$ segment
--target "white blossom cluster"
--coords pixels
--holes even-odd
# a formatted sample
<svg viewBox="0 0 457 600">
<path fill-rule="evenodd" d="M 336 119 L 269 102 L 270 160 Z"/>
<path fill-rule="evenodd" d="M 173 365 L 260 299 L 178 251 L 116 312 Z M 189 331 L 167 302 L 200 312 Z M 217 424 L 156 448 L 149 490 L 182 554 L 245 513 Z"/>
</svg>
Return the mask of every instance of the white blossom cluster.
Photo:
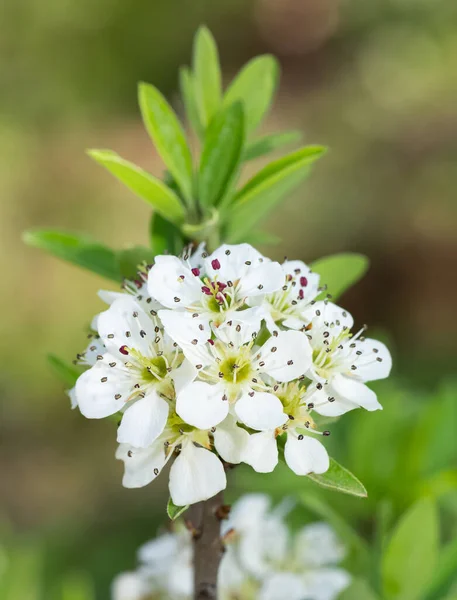
<svg viewBox="0 0 457 600">
<path fill-rule="evenodd" d="M 346 551 L 330 526 L 322 522 L 310 524 L 291 535 L 284 519 L 285 515 L 284 504 L 271 510 L 269 497 L 260 494 L 251 494 L 243 497 L 234 504 L 230 517 L 223 525 L 223 537 L 226 549 L 221 564 L 218 583 L 220 600 L 334 600 L 350 583 L 350 576 L 345 570 L 337 566 L 345 557 Z M 123 573 L 115 578 L 112 588 L 112 600 L 191 600 L 193 590 L 192 541 L 190 532 L 182 525 L 178 524 L 174 532 L 164 534 L 144 545 L 138 552 L 139 568 L 135 571 Z"/>
<path fill-rule="evenodd" d="M 209 256 L 201 246 L 194 254 L 157 256 L 153 265 L 126 286 L 126 293 L 100 292 L 102 299 L 111 305 L 93 321 L 96 332 L 79 361 L 90 367 L 79 378 L 70 396 L 87 418 L 103 418 L 120 412 L 122 418 L 117 434 L 117 457 L 125 462 L 124 487 L 141 487 L 153 481 L 173 456 L 169 484 L 173 504 L 183 506 L 207 499 L 226 487 L 224 463 L 249 463 L 257 472 L 272 472 L 278 462 L 278 443 L 283 446 L 285 461 L 296 474 L 323 473 L 330 467 L 328 453 L 319 439 L 318 416 L 334 417 L 360 406 L 372 411 L 381 408 L 374 393 L 365 383 L 388 376 L 391 366 L 390 353 L 382 343 L 363 337 L 363 330 L 351 334 L 352 315 L 326 298 L 317 275 L 302 261 L 272 262 L 248 244 L 222 246 Z"/>
</svg>

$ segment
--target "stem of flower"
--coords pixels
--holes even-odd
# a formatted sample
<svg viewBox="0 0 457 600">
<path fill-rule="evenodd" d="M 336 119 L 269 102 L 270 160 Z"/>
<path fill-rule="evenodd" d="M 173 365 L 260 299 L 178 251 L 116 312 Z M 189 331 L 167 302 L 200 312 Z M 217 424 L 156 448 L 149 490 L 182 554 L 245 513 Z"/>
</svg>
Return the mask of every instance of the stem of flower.
<svg viewBox="0 0 457 600">
<path fill-rule="evenodd" d="M 195 506 L 191 516 L 194 533 L 194 600 L 217 600 L 217 581 L 219 566 L 224 550 L 220 535 L 220 510 L 223 505 L 223 492 L 220 493 L 206 501 L 202 502 Z"/>
</svg>

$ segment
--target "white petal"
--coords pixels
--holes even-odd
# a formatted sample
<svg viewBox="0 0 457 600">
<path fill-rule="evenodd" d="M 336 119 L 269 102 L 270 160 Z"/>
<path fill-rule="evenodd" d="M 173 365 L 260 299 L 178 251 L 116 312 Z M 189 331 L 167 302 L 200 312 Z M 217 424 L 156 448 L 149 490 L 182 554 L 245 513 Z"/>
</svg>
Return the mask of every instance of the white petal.
<svg viewBox="0 0 457 600">
<path fill-rule="evenodd" d="M 239 464 L 242 460 L 250 437 L 247 431 L 237 425 L 234 417 L 228 415 L 225 420 L 218 425 L 214 434 L 214 443 L 217 451 L 224 461 L 234 464 Z"/>
<path fill-rule="evenodd" d="M 177 414 L 187 423 L 201 429 L 209 429 L 215 426 L 225 419 L 229 410 L 229 403 L 225 395 L 225 391 L 223 385 L 213 385 L 202 382 L 193 382 L 181 390 L 177 398 L 176 407 Z"/>
<path fill-rule="evenodd" d="M 309 305 L 301 314 L 302 318 L 308 322 L 312 322 L 314 331 L 319 329 L 328 330 L 332 333 L 332 336 L 337 336 L 344 326 L 349 330 L 353 325 L 354 321 L 352 315 L 345 309 L 333 303 L 329 302 L 319 301 L 313 305 Z"/>
<path fill-rule="evenodd" d="M 203 448 L 197 448 L 193 443 L 189 442 L 183 446 L 180 454 L 176 459 L 171 468 L 169 485 L 170 493 L 173 503 L 178 506 L 184 506 L 208 499 L 224 489 L 227 483 L 224 468 L 218 457 L 210 451 Z"/>
<path fill-rule="evenodd" d="M 304 600 L 310 598 L 315 600 L 313 596 L 308 596 L 306 587 L 304 585 L 302 579 L 299 575 L 283 572 L 285 573 L 277 573 L 272 575 L 265 580 L 261 588 L 259 595 L 259 600 Z"/>
<path fill-rule="evenodd" d="M 176 394 L 179 394 L 181 390 L 185 388 L 189 384 L 194 381 L 199 371 L 193 366 L 191 362 L 186 359 L 184 359 L 183 363 L 176 369 L 175 369 L 170 372 L 170 376 L 174 383 L 175 390 Z"/>
<path fill-rule="evenodd" d="M 298 439 L 295 435 L 288 434 L 284 452 L 286 462 L 291 469 L 298 475 L 306 475 L 310 473 L 320 474 L 326 472 L 329 467 L 329 457 L 327 451 L 323 445 L 316 439 L 306 435 L 302 439 Z"/>
<path fill-rule="evenodd" d="M 384 344 L 374 339 L 366 338 L 364 341 L 356 340 L 356 347 L 355 351 L 361 351 L 362 353 L 354 363 L 357 367 L 356 375 L 364 381 L 372 381 L 386 378 L 389 376 L 392 366 L 392 359 L 389 351 Z"/>
<path fill-rule="evenodd" d="M 124 414 L 117 433 L 117 441 L 120 443 L 126 443 L 139 448 L 145 448 L 151 445 L 154 440 L 163 432 L 167 421 L 169 410 L 169 406 L 167 402 L 157 394 L 156 390 L 151 390 L 145 397 L 138 400 L 127 409 Z"/>
<path fill-rule="evenodd" d="M 352 377 L 341 374 L 337 374 L 330 380 L 328 387 L 329 394 L 342 401 L 347 403 L 351 403 L 371 411 L 382 409 L 382 407 L 378 401 L 376 394 L 363 383 Z"/>
<path fill-rule="evenodd" d="M 106 353 L 106 348 L 103 342 L 98 335 L 92 337 L 88 345 L 80 358 L 82 364 L 93 366 L 97 361 L 98 357 Z M 98 321 L 98 315 L 97 316 L 97 323 Z"/>
<path fill-rule="evenodd" d="M 118 358 L 105 353 L 103 360 L 99 361 L 92 367 L 81 375 L 78 379 L 75 387 L 76 397 L 81 413 L 88 418 L 103 418 L 114 414 L 123 408 L 128 400 L 132 386 L 132 380 L 130 375 L 125 369 L 116 367 L 113 368 L 109 367 L 109 363 L 116 363 Z"/>
<path fill-rule="evenodd" d="M 304 526 L 296 535 L 294 541 L 295 550 L 294 554 L 303 566 L 304 568 L 309 569 L 337 563 L 343 560 L 346 555 L 346 550 L 332 528 L 327 523 L 319 522 Z"/>
<path fill-rule="evenodd" d="M 213 330 L 217 338 L 227 344 L 231 343 L 237 348 L 246 343 L 249 343 L 258 333 L 261 326 L 261 322 L 265 315 L 265 310 L 261 307 L 254 307 L 243 310 L 230 313 L 229 318 L 222 324 L 217 327 L 213 326 Z"/>
<path fill-rule="evenodd" d="M 154 329 L 154 322 L 144 311 L 132 296 L 125 294 L 114 301 L 108 310 L 100 314 L 98 321 L 98 331 L 103 342 L 110 353 L 117 356 L 122 360 L 126 360 L 125 356 L 118 351 L 123 346 L 132 347 L 139 351 L 142 355 L 150 356 L 150 345 L 157 335 Z"/>
<path fill-rule="evenodd" d="M 339 597 L 341 592 L 348 587 L 351 581 L 351 575 L 342 569 L 332 568 L 311 570 L 304 573 L 302 577 L 306 592 L 304 597 L 316 600 L 335 600 Z"/>
<path fill-rule="evenodd" d="M 282 326 L 286 328 L 296 330 L 300 330 L 304 325 L 304 324 L 303 320 L 297 317 L 292 316 L 287 318 L 282 322 Z"/>
<path fill-rule="evenodd" d="M 142 545 L 138 551 L 138 558 L 141 563 L 145 563 L 148 568 L 148 573 L 156 575 L 169 571 L 170 562 L 174 560 L 179 550 L 180 537 L 173 533 L 166 533 Z"/>
<path fill-rule="evenodd" d="M 126 572 L 120 574 L 113 580 L 111 588 L 111 600 L 143 600 L 151 591 L 151 585 L 144 576 L 137 572 Z"/>
<path fill-rule="evenodd" d="M 355 403 L 350 402 L 335 394 L 335 391 L 327 385 L 324 385 L 322 390 L 318 390 L 315 388 L 309 388 L 309 395 L 307 395 L 306 402 L 314 404 L 314 409 L 319 415 L 330 417 L 338 417 L 358 407 Z"/>
<path fill-rule="evenodd" d="M 270 497 L 265 494 L 259 493 L 250 493 L 242 496 L 236 501 L 232 507 L 228 520 L 222 523 L 222 531 L 225 533 L 233 528 L 242 532 L 253 528 L 261 527 L 265 519 L 270 508 L 271 502 Z"/>
<path fill-rule="evenodd" d="M 205 269 L 210 278 L 217 276 L 220 281 L 225 282 L 230 281 L 234 282 L 247 274 L 249 270 L 256 267 L 264 262 L 268 262 L 268 259 L 264 258 L 257 250 L 248 244 L 244 243 L 236 245 L 222 245 L 205 260 Z M 220 267 L 214 268 L 214 261 L 219 261 Z"/>
<path fill-rule="evenodd" d="M 222 559 L 218 573 L 218 585 L 221 590 L 225 594 L 232 592 L 236 594 L 247 578 L 248 577 L 246 571 L 242 568 L 233 548 L 228 545 Z M 229 594 L 228 598 L 232 598 Z M 233 597 L 237 598 L 235 594 Z"/>
<path fill-rule="evenodd" d="M 200 301 L 202 294 L 201 288 L 202 284 L 200 278 L 194 275 L 190 269 L 178 257 L 161 255 L 156 257 L 155 262 L 148 275 L 148 288 L 149 294 L 164 306 L 168 308 L 177 309 L 184 309 Z"/>
<path fill-rule="evenodd" d="M 239 419 L 247 426 L 257 430 L 271 430 L 282 425 L 286 422 L 288 417 L 284 412 L 282 403 L 275 395 L 265 392 L 254 392 L 245 392 L 235 404 L 235 411 Z"/>
<path fill-rule="evenodd" d="M 256 471 L 262 473 L 268 473 L 273 471 L 278 462 L 278 456 L 277 443 L 275 437 L 274 432 L 270 431 L 266 431 L 250 435 L 248 443 L 243 456 L 243 462 L 247 463 Z"/>
<path fill-rule="evenodd" d="M 250 297 L 278 291 L 284 284 L 284 275 L 281 266 L 276 262 L 263 262 L 263 263 L 250 267 L 240 281 L 239 290 L 239 295 Z"/>
<path fill-rule="evenodd" d="M 75 385 L 74 387 L 66 391 L 66 393 L 70 399 L 71 404 L 71 408 L 74 409 L 78 406 L 78 403 L 76 395 L 76 390 Z"/>
<path fill-rule="evenodd" d="M 207 349 L 207 341 L 211 336 L 211 330 L 207 319 L 203 317 L 194 317 L 189 313 L 167 310 L 161 310 L 158 314 L 168 335 L 182 348 L 186 357 L 193 365 L 200 364 L 204 366 L 210 364 L 213 360 Z"/>
<path fill-rule="evenodd" d="M 126 294 L 123 292 L 117 292 L 109 290 L 107 290 L 101 289 L 103 290 L 99 290 L 97 294 L 102 301 L 108 305 L 111 305 L 116 299 L 120 298 L 125 297 Z"/>
<path fill-rule="evenodd" d="M 172 451 L 166 456 L 164 448 L 164 439 L 158 438 L 149 448 L 143 449 L 138 449 L 126 444 L 120 444 L 116 452 L 116 458 L 124 462 L 125 468 L 122 485 L 127 488 L 137 488 L 145 486 L 154 480 L 172 455 Z"/>
<path fill-rule="evenodd" d="M 312 350 L 307 337 L 304 333 L 296 331 L 283 331 L 268 339 L 261 349 L 259 362 L 265 362 L 264 366 L 261 367 L 263 371 L 278 381 L 283 382 L 288 382 L 305 374 L 311 364 L 312 358 Z"/>
<path fill-rule="evenodd" d="M 188 259 L 188 262 L 192 268 L 197 268 L 202 271 L 204 265 L 205 259 L 208 255 L 206 248 L 206 243 L 202 241 L 196 249 Z M 201 274 L 206 274 L 205 272 Z"/>
</svg>

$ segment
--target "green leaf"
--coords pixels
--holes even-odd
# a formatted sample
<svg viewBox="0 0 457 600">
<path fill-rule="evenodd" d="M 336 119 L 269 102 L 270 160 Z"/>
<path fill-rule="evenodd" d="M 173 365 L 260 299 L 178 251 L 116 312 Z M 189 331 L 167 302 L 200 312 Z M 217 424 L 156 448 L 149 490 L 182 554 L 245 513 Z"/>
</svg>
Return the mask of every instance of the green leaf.
<svg viewBox="0 0 457 600">
<path fill-rule="evenodd" d="M 123 278 L 130 279 L 130 280 L 135 279 L 140 268 L 144 263 L 151 264 L 154 259 L 154 251 L 150 248 L 139 246 L 136 246 L 118 251 L 117 255 L 120 272 Z"/>
<path fill-rule="evenodd" d="M 219 109 L 222 97 L 221 74 L 217 46 L 211 32 L 204 26 L 197 31 L 194 42 L 193 60 L 195 88 L 195 94 L 201 122 L 206 127 Z"/>
<path fill-rule="evenodd" d="M 320 474 L 312 474 L 308 475 L 309 479 L 321 486 L 327 488 L 347 494 L 362 497 L 367 497 L 367 491 L 361 482 L 348 470 L 332 458 L 330 458 L 330 466 L 327 472 Z"/>
<path fill-rule="evenodd" d="M 166 253 L 177 255 L 181 253 L 184 243 L 181 233 L 175 226 L 162 218 L 159 214 L 156 214 L 151 217 L 150 231 L 151 239 L 151 244 L 153 252 L 156 256 Z"/>
<path fill-rule="evenodd" d="M 178 506 L 173 503 L 171 499 L 172 498 L 169 498 L 167 506 L 167 512 L 168 516 L 171 520 L 175 520 L 183 514 L 189 507 L 189 505 L 183 506 Z"/>
<path fill-rule="evenodd" d="M 79 573 L 75 572 L 68 575 L 63 579 L 62 586 L 61 600 L 91 600 L 95 598 L 95 595 L 92 583 L 88 576 L 84 573 Z"/>
<path fill-rule="evenodd" d="M 440 551 L 434 573 L 431 582 L 426 591 L 425 596 L 428 600 L 440 599 L 444 597 L 445 594 L 456 579 L 457 575 L 457 539 L 455 539 L 450 542 Z"/>
<path fill-rule="evenodd" d="M 279 65 L 276 59 L 270 55 L 264 55 L 255 58 L 248 62 L 240 72 L 229 87 L 224 98 L 224 104 L 227 106 L 239 100 L 243 102 L 245 114 L 247 131 L 251 131 L 256 128 L 270 107 L 272 102 L 279 78 Z"/>
<path fill-rule="evenodd" d="M 318 146 L 309 146 L 301 149 L 272 162 L 255 175 L 239 192 L 230 208 L 229 222 L 227 228 L 227 237 L 229 242 L 236 242 L 244 238 L 261 219 L 266 217 L 271 210 L 276 206 L 285 195 L 289 193 L 301 183 L 309 173 L 310 166 L 325 152 L 325 148 Z"/>
<path fill-rule="evenodd" d="M 261 231 L 254 231 L 247 235 L 246 240 L 249 243 L 253 245 L 278 245 L 281 241 L 280 237 L 270 233 Z"/>
<path fill-rule="evenodd" d="M 438 550 L 438 520 L 436 506 L 430 499 L 422 499 L 410 508 L 406 514 L 402 517 L 393 534 L 384 554 L 382 562 L 382 574 L 385 599 L 394 600 L 415 600 L 422 596 L 424 590 L 434 573 Z"/>
<path fill-rule="evenodd" d="M 53 354 L 48 354 L 47 357 L 49 363 L 56 374 L 63 384 L 69 388 L 73 387 L 75 384 L 82 371 L 77 366 L 67 362 L 63 360 L 57 356 Z"/>
<path fill-rule="evenodd" d="M 204 128 L 200 120 L 195 93 L 195 81 L 193 75 L 188 67 L 181 67 L 179 73 L 180 88 L 188 122 L 200 139 L 204 134 Z"/>
<path fill-rule="evenodd" d="M 311 264 L 312 270 L 320 275 L 321 279 L 321 284 L 327 284 L 327 292 L 331 294 L 334 300 L 338 299 L 345 291 L 356 283 L 364 276 L 367 271 L 369 266 L 369 262 L 368 258 L 361 254 L 351 253 L 342 253 L 318 259 Z"/>
<path fill-rule="evenodd" d="M 193 201 L 193 189 L 192 156 L 186 140 L 185 134 L 180 122 L 173 110 L 159 90 L 150 84 L 140 83 L 139 88 L 139 103 L 144 123 L 147 130 L 159 154 L 181 190 L 186 200 L 190 206 Z"/>
<path fill-rule="evenodd" d="M 250 143 L 246 148 L 243 154 L 242 161 L 248 161 L 253 160 L 271 152 L 284 146 L 284 145 L 301 142 L 302 134 L 300 131 L 289 131 L 291 132 L 277 133 L 264 136 Z"/>
<path fill-rule="evenodd" d="M 42 249 L 61 259 L 79 266 L 112 280 L 119 282 L 122 279 L 118 269 L 116 253 L 107 247 L 85 236 L 77 234 L 72 234 L 54 230 L 39 230 L 37 231 L 28 231 L 23 234 L 23 241 L 27 244 L 34 247 Z"/>
<path fill-rule="evenodd" d="M 362 579 L 356 579 L 352 581 L 350 586 L 338 596 L 338 600 L 379 600 L 379 598 L 373 591 L 369 585 L 368 582 Z"/>
<path fill-rule="evenodd" d="M 201 158 L 198 189 L 199 201 L 204 209 L 217 203 L 223 195 L 231 178 L 239 163 L 244 140 L 244 121 L 241 103 L 235 103 L 217 114 L 211 122 L 206 134 Z"/>
<path fill-rule="evenodd" d="M 185 216 L 185 211 L 177 195 L 166 185 L 158 179 L 132 163 L 123 159 L 116 153 L 109 150 L 89 150 L 88 153 L 91 157 L 108 170 L 132 191 L 148 203 L 159 213 L 165 218 L 175 223 L 179 223 L 183 221 Z"/>
</svg>

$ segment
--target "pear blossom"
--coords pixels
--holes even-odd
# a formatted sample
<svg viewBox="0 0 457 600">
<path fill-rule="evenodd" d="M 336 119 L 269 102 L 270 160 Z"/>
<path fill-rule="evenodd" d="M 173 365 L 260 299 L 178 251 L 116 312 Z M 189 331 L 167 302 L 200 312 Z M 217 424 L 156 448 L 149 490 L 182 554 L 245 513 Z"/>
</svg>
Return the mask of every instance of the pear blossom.
<svg viewBox="0 0 457 600">
<path fill-rule="evenodd" d="M 98 356 L 104 353 L 105 349 L 104 345 L 96 331 L 98 315 L 92 320 L 91 327 L 92 332 L 88 336 L 89 340 L 90 340 L 85 350 L 81 353 L 77 354 L 75 363 L 89 368 L 95 365 Z M 72 410 L 78 406 L 78 401 L 76 395 L 76 386 L 74 386 L 66 392 L 70 399 Z"/>
<path fill-rule="evenodd" d="M 248 299 L 259 297 L 279 290 L 283 284 L 283 272 L 279 263 L 270 261 L 248 244 L 230 245 L 224 244 L 209 256 L 201 247 L 197 253 L 180 258 L 173 256 L 158 256 L 149 272 L 148 282 L 149 294 L 165 307 L 177 311 L 182 311 L 199 314 L 219 324 L 244 307 Z"/>
<path fill-rule="evenodd" d="M 385 378 L 389 375 L 392 364 L 391 356 L 387 348 L 382 342 L 364 337 L 365 326 L 355 334 L 351 333 L 353 318 L 347 311 L 329 302 L 321 301 L 309 307 L 305 314 L 308 324 L 304 327 L 313 350 L 313 361 L 307 375 L 314 383 L 315 395 L 314 410 L 324 416 L 338 416 L 357 407 L 362 407 L 371 412 L 382 408 L 374 392 L 364 384 L 371 381 Z"/>
<path fill-rule="evenodd" d="M 261 346 L 255 344 L 263 313 L 257 309 L 248 309 L 236 313 L 230 320 L 216 327 L 195 319 L 190 314 L 164 310 L 158 312 L 168 334 L 183 350 L 186 357 L 198 371 L 198 378 L 178 392 L 176 408 L 178 414 L 187 422 L 201 428 L 213 427 L 224 420 L 233 405 L 233 412 L 242 423 L 256 430 L 272 429 L 283 424 L 287 419 L 280 401 L 275 394 L 271 381 L 290 381 L 304 375 L 310 365 L 311 351 L 307 337 L 300 331 L 277 331 Z"/>
<path fill-rule="evenodd" d="M 181 387 L 194 378 L 194 369 L 164 331 L 152 313 L 147 314 L 133 298 L 126 295 L 115 300 L 107 311 L 98 316 L 98 331 L 106 351 L 98 356 L 96 364 L 80 376 L 76 384 L 76 396 L 81 412 L 89 418 L 102 418 L 123 410 L 123 417 L 118 432 L 118 441 L 140 447 L 147 447 L 161 434 L 167 422 L 170 400 Z"/>
</svg>

